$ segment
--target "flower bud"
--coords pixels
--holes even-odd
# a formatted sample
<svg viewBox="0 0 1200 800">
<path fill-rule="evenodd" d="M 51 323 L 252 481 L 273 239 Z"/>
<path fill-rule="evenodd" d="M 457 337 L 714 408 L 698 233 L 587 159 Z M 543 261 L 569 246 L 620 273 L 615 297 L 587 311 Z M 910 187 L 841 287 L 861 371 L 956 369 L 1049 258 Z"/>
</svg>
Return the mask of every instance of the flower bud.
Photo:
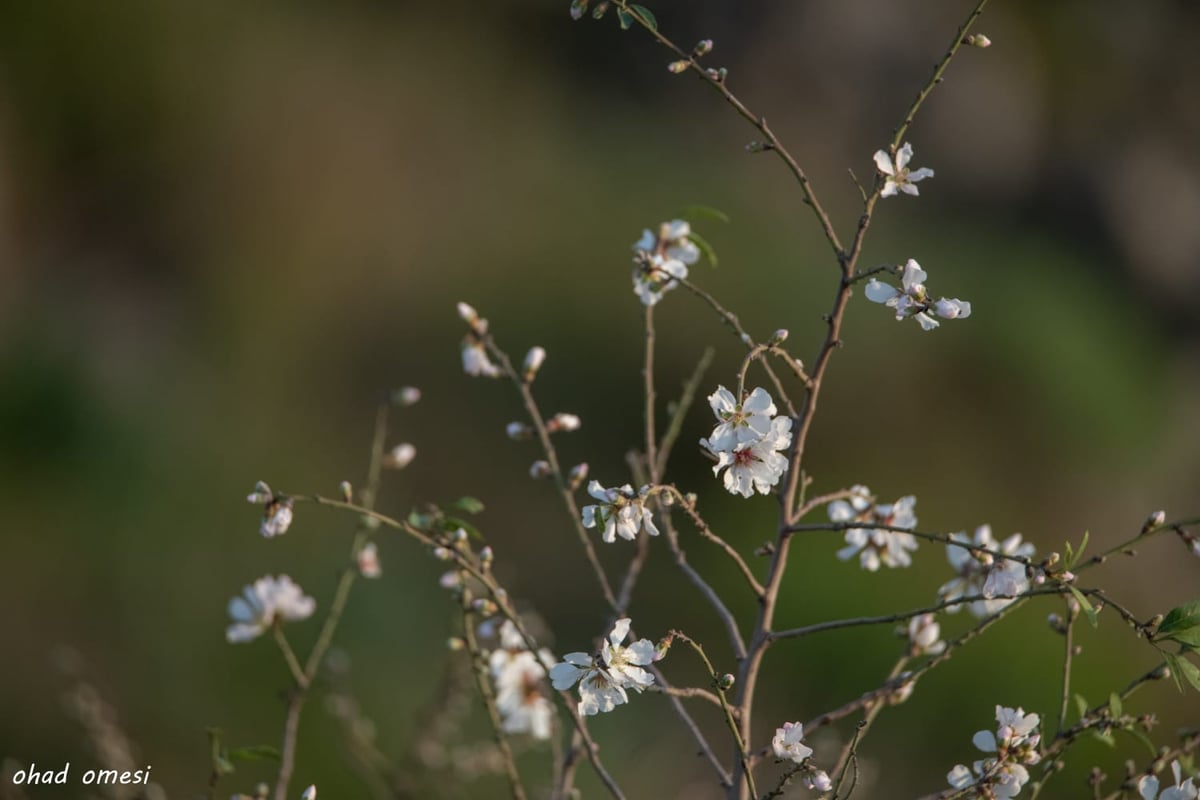
<svg viewBox="0 0 1200 800">
<path fill-rule="evenodd" d="M 571 432 L 577 430 L 581 427 L 581 418 L 574 414 L 558 412 L 547 423 L 547 430 L 552 433 L 557 432 Z"/>
<path fill-rule="evenodd" d="M 439 579 L 439 586 L 444 589 L 451 590 L 456 590 L 461 589 L 463 581 L 460 572 L 456 570 L 451 570 L 442 574 Z"/>
<path fill-rule="evenodd" d="M 382 573 L 381 566 L 378 557 L 377 546 L 372 542 L 367 542 L 358 552 L 356 558 L 358 568 L 360 573 L 364 578 L 375 579 L 381 577 Z"/>
<path fill-rule="evenodd" d="M 471 604 L 473 610 L 485 616 L 490 616 L 496 614 L 498 609 L 495 603 L 489 599 L 485 598 L 476 598 Z"/>
<path fill-rule="evenodd" d="M 315 785 L 310 785 L 305 789 L 301 795 L 301 800 L 316 800 L 317 796 L 317 791 Z"/>
<path fill-rule="evenodd" d="M 254 505 L 263 505 L 272 502 L 274 498 L 274 494 L 269 485 L 263 481 L 259 481 L 255 483 L 254 491 L 247 496 L 247 501 Z"/>
<path fill-rule="evenodd" d="M 418 388 L 410 386 L 406 386 L 392 393 L 391 404 L 402 407 L 408 407 L 416 404 L 421 398 L 421 392 Z"/>
<path fill-rule="evenodd" d="M 546 357 L 546 351 L 541 346 L 534 346 L 527 353 L 524 362 L 524 381 L 531 382 L 539 371 Z"/>
<path fill-rule="evenodd" d="M 1158 510 L 1149 515 L 1142 528 L 1143 535 L 1153 529 L 1161 526 L 1165 523 L 1166 517 L 1164 510 Z"/>
<path fill-rule="evenodd" d="M 992 42 L 989 37 L 983 34 L 970 34 L 965 38 L 964 43 L 971 46 L 983 49 L 991 46 Z"/>
<path fill-rule="evenodd" d="M 433 556 L 440 561 L 449 561 L 453 560 L 453 555 L 452 551 L 444 547 L 435 547 L 432 552 Z"/>
<path fill-rule="evenodd" d="M 570 5 L 569 12 L 572 19 L 577 21 L 583 17 L 587 10 L 589 0 L 573 0 Z"/>
<path fill-rule="evenodd" d="M 572 491 L 578 490 L 586 480 L 589 472 L 589 467 L 586 462 L 582 462 L 572 467 L 568 475 L 569 486 Z"/>
<path fill-rule="evenodd" d="M 717 684 L 721 691 L 727 691 L 732 688 L 735 682 L 735 678 L 732 674 L 726 673 L 719 677 Z"/>
<path fill-rule="evenodd" d="M 344 502 L 349 503 L 353 501 L 353 489 L 351 483 L 344 480 L 339 483 L 339 494 Z"/>
<path fill-rule="evenodd" d="M 452 541 L 456 544 L 461 544 L 466 542 L 468 538 L 467 532 L 464 528 L 460 527 L 452 532 L 451 537 Z"/>
<path fill-rule="evenodd" d="M 769 344 L 774 345 L 782 344 L 788 338 L 789 332 L 787 329 L 777 329 L 774 333 L 769 341 Z"/>
<path fill-rule="evenodd" d="M 544 479 L 549 477 L 553 474 L 550 466 L 548 462 L 544 460 L 537 460 L 531 465 L 529 473 L 532 479 Z"/>
<path fill-rule="evenodd" d="M 481 563 L 485 569 L 489 567 L 494 560 L 494 551 L 490 545 L 481 549 L 479 553 L 479 558 Z"/>
<path fill-rule="evenodd" d="M 690 64 L 689 60 L 675 60 L 677 61 L 670 62 L 667 67 L 670 72 L 674 74 L 680 74 L 684 72 L 689 68 Z"/>
<path fill-rule="evenodd" d="M 416 455 L 416 448 L 411 444 L 407 443 L 403 443 L 396 446 L 388 453 L 384 456 L 383 463 L 385 467 L 398 470 L 406 467 L 413 461 Z"/>
<path fill-rule="evenodd" d="M 832 791 L 833 787 L 832 782 L 828 774 L 824 770 L 816 769 L 814 771 L 804 776 L 802 780 L 803 785 L 808 789 L 823 792 L 827 792 Z"/>
<path fill-rule="evenodd" d="M 460 651 L 466 648 L 466 642 L 460 637 L 449 637 L 447 641 L 447 646 L 450 651 Z"/>
<path fill-rule="evenodd" d="M 596 5 L 592 13 L 593 18 L 597 20 L 602 19 L 608 9 L 610 4 L 608 0 L 604 0 Z"/>
<path fill-rule="evenodd" d="M 698 42 L 693 49 L 693 55 L 696 57 L 702 57 L 712 51 L 713 47 L 713 41 L 710 39 L 703 39 Z"/>
<path fill-rule="evenodd" d="M 506 427 L 506 434 L 509 439 L 516 441 L 527 439 L 532 435 L 532 429 L 526 424 L 521 422 L 516 421 L 509 423 Z"/>
</svg>

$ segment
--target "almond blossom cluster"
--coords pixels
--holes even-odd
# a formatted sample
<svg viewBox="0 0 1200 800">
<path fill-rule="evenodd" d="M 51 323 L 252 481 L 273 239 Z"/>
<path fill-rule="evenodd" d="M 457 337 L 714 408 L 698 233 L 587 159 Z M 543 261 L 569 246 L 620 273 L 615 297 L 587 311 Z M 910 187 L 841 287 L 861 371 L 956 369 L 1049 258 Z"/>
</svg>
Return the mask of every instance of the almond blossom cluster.
<svg viewBox="0 0 1200 800">
<path fill-rule="evenodd" d="M 833 787 L 831 779 L 826 772 L 812 765 L 809 760 L 813 752 L 812 748 L 803 743 L 803 725 L 799 722 L 785 722 L 782 727 L 776 729 L 775 735 L 772 740 L 772 749 L 777 759 L 793 762 L 802 766 L 801 784 L 807 789 L 825 792 L 831 791 Z"/>
<path fill-rule="evenodd" d="M 956 299 L 942 298 L 935 301 L 928 296 L 924 283 L 928 276 L 915 260 L 909 258 L 903 270 L 900 289 L 874 279 L 870 280 L 865 289 L 866 297 L 873 302 L 884 304 L 895 309 L 897 321 L 914 317 L 924 331 L 932 330 L 940 325 L 933 315 L 945 319 L 961 319 L 971 316 L 971 303 Z"/>
<path fill-rule="evenodd" d="M 1159 794 L 1160 784 L 1159 779 L 1153 775 L 1141 777 L 1137 783 L 1138 792 L 1142 800 L 1196 800 L 1200 795 L 1200 789 L 1195 784 L 1195 778 L 1182 779 L 1181 765 L 1178 760 L 1174 760 L 1171 765 L 1175 785 L 1164 788 Z"/>
<path fill-rule="evenodd" d="M 666 292 L 676 287 L 679 279 L 685 279 L 688 275 L 688 266 L 697 262 L 700 256 L 700 249 L 688 237 L 692 235 L 689 222 L 677 219 L 662 223 L 656 233 L 646 229 L 639 240 L 632 245 L 635 252 L 633 275 L 633 291 L 645 306 L 652 306 L 658 303 Z"/>
<path fill-rule="evenodd" d="M 254 491 L 247 496 L 247 501 L 254 505 L 261 505 L 264 509 L 264 513 L 260 528 L 260 534 L 266 539 L 285 534 L 288 530 L 293 520 L 293 502 L 290 498 L 276 495 L 267 483 L 260 481 L 255 484 Z"/>
<path fill-rule="evenodd" d="M 760 387 L 740 399 L 722 385 L 707 398 L 718 423 L 709 437 L 700 440 L 701 446 L 718 459 L 712 471 L 717 476 L 724 470 L 723 481 L 726 491 L 749 498 L 755 491 L 765 495 L 778 483 L 787 467 L 787 459 L 783 453 L 792 443 L 792 419 L 786 416 L 776 416 L 778 410 L 768 392 Z"/>
<path fill-rule="evenodd" d="M 639 692 L 654 684 L 654 676 L 643 668 L 659 659 L 655 646 L 650 640 L 641 639 L 626 646 L 622 644 L 629 634 L 631 623 L 629 617 L 616 620 L 614 627 L 602 645 L 601 652 L 593 656 L 582 652 L 566 653 L 564 661 L 554 665 L 549 672 L 554 689 L 561 691 L 567 691 L 578 682 L 580 700 L 577 713 L 588 716 L 611 711 L 617 706 L 628 703 L 627 688 Z"/>
<path fill-rule="evenodd" d="M 991 755 L 975 762 L 971 768 L 961 764 L 954 767 L 947 775 L 948 783 L 956 790 L 971 790 L 970 797 L 1004 800 L 1017 796 L 1030 777 L 1025 766 L 1037 764 L 1042 758 L 1039 751 L 1040 735 L 1034 732 L 1041 720 L 1036 713 L 1026 714 L 1022 708 L 1013 709 L 996 705 L 997 732 L 978 731 L 972 741 L 979 750 Z"/>
<path fill-rule="evenodd" d="M 951 534 L 951 539 L 969 546 L 947 545 L 947 559 L 958 575 L 940 587 L 938 593 L 943 602 L 950 602 L 967 596 L 982 596 L 966 605 L 973 615 L 980 618 L 996 613 L 1013 602 L 1013 598 L 1030 588 L 1025 562 L 1002 556 L 1015 557 L 1026 561 L 1033 556 L 1035 549 L 1032 543 L 1023 543 L 1021 533 L 1014 534 L 1000 542 L 994 539 L 990 526 L 985 523 L 976 529 L 972 538 L 961 532 Z M 956 603 L 945 610 L 954 614 L 963 607 Z M 971 545 L 993 552 L 971 549 Z M 991 552 L 1003 554 L 999 559 Z"/>
<path fill-rule="evenodd" d="M 613 488 L 604 488 L 596 479 L 588 483 L 588 493 L 600 503 L 584 506 L 581 511 L 582 521 L 585 528 L 601 527 L 603 542 L 612 543 L 618 535 L 624 539 L 632 541 L 642 529 L 649 535 L 656 536 L 660 534 L 653 518 L 653 514 L 646 504 L 650 489 L 648 485 L 635 492 L 629 483 Z"/>
<path fill-rule="evenodd" d="M 918 542 L 912 534 L 869 527 L 875 525 L 909 529 L 917 527 L 917 519 L 914 510 L 916 500 L 915 496 L 905 496 L 890 504 L 878 504 L 867 486 L 857 485 L 851 488 L 849 498 L 831 502 L 826 510 L 831 521 L 845 524 L 860 523 L 868 527 L 850 527 L 845 534 L 846 546 L 837 552 L 838 559 L 848 560 L 858 554 L 862 568 L 874 572 L 882 565 L 891 568 L 911 566 L 910 552 L 918 549 Z"/>
<path fill-rule="evenodd" d="M 499 629 L 499 647 L 489 655 L 489 669 L 496 691 L 496 707 L 501 717 L 503 730 L 508 733 L 527 733 L 535 739 L 545 740 L 550 737 L 552 728 L 553 706 L 542 689 L 549 667 L 554 664 L 554 658 L 548 650 L 542 649 L 536 654 L 530 651 L 516 626 L 509 620 L 504 620 Z"/>
</svg>

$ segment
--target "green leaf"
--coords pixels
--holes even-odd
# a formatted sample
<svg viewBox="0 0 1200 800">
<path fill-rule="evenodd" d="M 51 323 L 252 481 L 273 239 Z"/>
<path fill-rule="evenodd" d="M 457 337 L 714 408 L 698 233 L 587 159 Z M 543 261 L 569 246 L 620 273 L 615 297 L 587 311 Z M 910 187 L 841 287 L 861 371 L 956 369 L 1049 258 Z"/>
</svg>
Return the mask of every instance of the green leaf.
<svg viewBox="0 0 1200 800">
<path fill-rule="evenodd" d="M 1157 757 L 1158 753 L 1158 748 L 1143 732 L 1135 728 L 1125 728 L 1123 730 L 1133 736 L 1145 745 L 1149 751 L 1152 757 Z"/>
<path fill-rule="evenodd" d="M 1116 742 L 1111 732 L 1103 732 L 1095 730 L 1091 733 L 1095 739 L 1104 743 L 1110 747 L 1116 747 Z"/>
<path fill-rule="evenodd" d="M 1080 694 L 1075 694 L 1073 697 L 1079 717 L 1082 718 L 1086 715 L 1090 707 L 1088 701 Z"/>
<path fill-rule="evenodd" d="M 481 513 L 485 508 L 483 503 L 475 497 L 465 496 L 455 501 L 449 508 L 473 515 Z"/>
<path fill-rule="evenodd" d="M 1098 627 L 1098 613 L 1084 595 L 1076 587 L 1068 585 L 1069 590 L 1080 605 L 1088 620 L 1093 627 Z"/>
<path fill-rule="evenodd" d="M 1184 688 L 1182 674 L 1182 670 L 1179 665 L 1184 660 L 1174 653 L 1163 653 L 1164 657 L 1166 661 L 1172 678 L 1180 692 L 1184 692 Z"/>
<path fill-rule="evenodd" d="M 618 9 L 617 16 L 620 26 L 622 30 L 628 30 L 633 25 L 634 21 L 633 15 L 622 9 Z"/>
<path fill-rule="evenodd" d="M 233 773 L 236 768 L 232 761 L 227 758 L 221 753 L 213 761 L 212 767 L 214 771 L 221 775 L 227 775 Z"/>
<path fill-rule="evenodd" d="M 1196 690 L 1200 693 L 1200 668 L 1182 656 L 1176 656 L 1175 661 L 1179 671 L 1187 682 Z"/>
<path fill-rule="evenodd" d="M 629 8 L 642 18 L 651 31 L 657 31 L 658 26 L 656 18 L 653 13 L 643 6 L 635 4 L 631 4 Z"/>
<path fill-rule="evenodd" d="M 1114 719 L 1122 716 L 1123 712 L 1123 705 L 1120 697 L 1115 692 L 1110 694 L 1109 701 L 1109 710 L 1111 715 Z"/>
<path fill-rule="evenodd" d="M 704 256 L 715 269 L 718 265 L 718 260 L 715 251 L 709 243 L 704 238 L 692 231 L 687 238 L 696 244 L 699 248 Z"/>
<path fill-rule="evenodd" d="M 1152 640 L 1170 639 L 1195 646 L 1200 646 L 1200 601 L 1193 601 L 1184 605 L 1171 610 L 1164 618 Z"/>
<path fill-rule="evenodd" d="M 230 760 L 239 761 L 246 761 L 269 760 L 280 761 L 280 756 L 279 751 L 274 747 L 267 745 L 257 745 L 230 749 L 226 755 Z"/>
<path fill-rule="evenodd" d="M 408 516 L 407 521 L 410 525 L 419 530 L 428 530 L 433 521 L 431 516 L 414 510 Z"/>
<path fill-rule="evenodd" d="M 709 219 L 728 224 L 730 220 L 729 216 L 724 212 L 713 207 L 702 205 L 692 205 L 685 208 L 680 216 L 690 221 L 694 219 Z"/>
</svg>

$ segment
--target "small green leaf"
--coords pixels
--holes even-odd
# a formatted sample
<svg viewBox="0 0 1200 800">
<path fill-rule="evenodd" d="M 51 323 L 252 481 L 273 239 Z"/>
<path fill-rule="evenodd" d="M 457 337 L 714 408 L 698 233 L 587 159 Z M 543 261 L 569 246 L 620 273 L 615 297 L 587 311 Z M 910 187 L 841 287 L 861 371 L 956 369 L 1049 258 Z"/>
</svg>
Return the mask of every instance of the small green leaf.
<svg viewBox="0 0 1200 800">
<path fill-rule="evenodd" d="M 1178 641 L 1181 634 L 1185 637 L 1182 641 L 1190 644 L 1194 638 L 1192 632 L 1200 627 L 1200 601 L 1193 601 L 1184 605 L 1171 610 L 1164 618 L 1154 636 L 1154 640 L 1171 639 Z"/>
<path fill-rule="evenodd" d="M 610 6 L 609 1 L 605 0 L 595 7 L 592 12 L 593 19 L 598 20 L 602 19 Z"/>
<path fill-rule="evenodd" d="M 1116 747 L 1116 742 L 1111 732 L 1094 730 L 1092 733 L 1093 738 L 1111 747 Z"/>
<path fill-rule="evenodd" d="M 1081 607 L 1088 620 L 1093 627 L 1098 627 L 1098 614 L 1095 609 L 1083 594 L 1076 587 L 1068 585 L 1068 588 Z"/>
<path fill-rule="evenodd" d="M 696 219 L 709 219 L 728 224 L 730 220 L 729 216 L 724 212 L 713 207 L 702 205 L 691 205 L 684 209 L 680 216 L 685 219 L 691 220 Z"/>
<path fill-rule="evenodd" d="M 1079 717 L 1082 718 L 1086 715 L 1089 708 L 1089 702 L 1080 694 L 1075 694 L 1073 697 Z"/>
<path fill-rule="evenodd" d="M 715 269 L 718 265 L 718 260 L 715 251 L 709 243 L 704 238 L 692 231 L 688 234 L 688 239 L 695 243 L 699 248 L 704 256 Z"/>
<path fill-rule="evenodd" d="M 642 18 L 650 30 L 657 31 L 658 24 L 656 18 L 653 13 L 643 6 L 635 4 L 631 4 L 629 8 Z"/>
<path fill-rule="evenodd" d="M 455 501 L 450 507 L 455 510 L 474 515 L 482 512 L 485 508 L 483 503 L 475 497 L 465 496 Z"/>
<path fill-rule="evenodd" d="M 1124 730 L 1145 745 L 1153 758 L 1158 756 L 1158 750 L 1155 744 L 1141 731 L 1135 728 L 1125 728 Z"/>
<path fill-rule="evenodd" d="M 1172 653 L 1163 653 L 1172 678 L 1180 692 L 1184 692 L 1182 670 L 1179 665 L 1183 659 Z"/>
<path fill-rule="evenodd" d="M 1067 568 L 1070 568 L 1075 562 L 1075 557 L 1073 547 L 1069 540 L 1065 542 L 1066 564 Z"/>
<path fill-rule="evenodd" d="M 618 9 L 617 16 L 620 26 L 622 30 L 628 30 L 633 25 L 634 21 L 633 15 L 622 9 Z"/>
<path fill-rule="evenodd" d="M 1111 715 L 1114 719 L 1122 716 L 1123 712 L 1123 705 L 1120 697 L 1115 692 L 1110 694 L 1109 703 L 1109 710 Z"/>
<path fill-rule="evenodd" d="M 232 761 L 227 758 L 223 754 L 219 754 L 213 761 L 212 767 L 214 771 L 220 775 L 227 775 L 233 773 L 236 768 Z"/>
<path fill-rule="evenodd" d="M 230 749 L 226 755 L 231 760 L 235 761 L 280 760 L 280 755 L 278 750 L 274 747 L 267 745 L 257 745 Z"/>
<path fill-rule="evenodd" d="M 1180 655 L 1175 657 L 1175 664 L 1185 680 L 1195 689 L 1200 693 L 1200 668 L 1184 657 Z"/>
<path fill-rule="evenodd" d="M 419 530 L 428 530 L 433 521 L 431 516 L 414 510 L 408 516 L 407 521 L 410 525 Z"/>
</svg>

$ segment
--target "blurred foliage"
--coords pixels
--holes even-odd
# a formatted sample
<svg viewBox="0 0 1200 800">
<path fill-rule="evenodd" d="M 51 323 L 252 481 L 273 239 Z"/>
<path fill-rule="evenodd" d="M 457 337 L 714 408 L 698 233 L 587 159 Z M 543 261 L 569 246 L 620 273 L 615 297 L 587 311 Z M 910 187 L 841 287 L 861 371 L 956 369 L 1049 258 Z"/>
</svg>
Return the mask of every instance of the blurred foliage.
<svg viewBox="0 0 1200 800">
<path fill-rule="evenodd" d="M 556 498 L 525 476 L 536 449 L 504 439 L 503 424 L 521 414 L 510 387 L 461 376 L 454 300 L 474 302 L 515 357 L 540 342 L 551 354 L 536 387 L 546 410 L 580 413 L 585 428 L 561 442 L 568 463 L 586 459 L 602 483 L 625 480 L 624 452 L 640 441 L 640 310 L 629 290 L 628 246 L 642 229 L 698 203 L 723 208 L 731 223 L 696 222 L 722 263 L 694 274 L 760 335 L 787 326 L 798 353 L 813 351 L 836 279 L 832 260 L 787 174 L 771 156 L 744 152 L 753 133 L 696 80 L 667 73 L 665 54 L 637 32 L 568 19 L 566 2 L 143 3 L 67 1 L 0 4 L 0 509 L 0 604 L 7 650 L 0 678 L 0 755 L 46 764 L 95 758 L 59 700 L 80 673 L 96 685 L 171 796 L 196 796 L 208 780 L 206 727 L 220 726 L 232 745 L 278 744 L 286 673 L 268 642 L 232 647 L 222 640 L 225 601 L 259 574 L 287 572 L 327 604 L 355 521 L 303 506 L 285 540 L 262 541 L 243 497 L 259 478 L 288 491 L 326 491 L 363 475 L 374 403 L 387 388 L 416 383 L 426 398 L 398 418 L 394 436 L 417 445 L 418 461 L 387 480 L 381 506 L 392 513 L 469 494 L 487 505 L 479 519 L 513 594 L 558 632 L 557 651 L 583 648 L 604 617 Z M 1197 5 L 1156 0 L 1132 6 L 1067 2 L 993 4 L 982 25 L 996 45 L 963 53 L 911 132 L 921 162 L 939 171 L 920 197 L 883 202 L 863 263 L 919 258 L 936 290 L 974 302 L 973 318 L 928 335 L 856 300 L 826 388 L 807 466 L 819 491 L 864 481 L 885 499 L 914 492 L 923 529 L 1021 531 L 1044 553 L 1090 529 L 1095 548 L 1121 541 L 1156 507 L 1180 514 L 1200 509 L 1200 421 L 1197 112 Z M 671 3 L 650 6 L 663 29 L 684 43 L 709 36 L 733 86 L 797 152 L 843 230 L 858 218 L 848 165 L 861 177 L 965 11 L 960 2 Z M 1000 703 L 1054 713 L 1062 642 L 1043 624 L 1048 602 L 1026 609 L 922 682 L 912 702 L 884 713 L 860 755 L 869 796 L 935 790 Z M 437 585 L 438 565 L 405 541 L 382 541 L 385 580 L 357 588 L 339 637 L 352 693 L 415 797 L 435 792 L 415 757 L 433 704 L 446 690 L 455 614 Z M 901 647 L 886 629 L 857 629 L 776 647 L 768 659 L 756 718 L 763 730 L 834 707 L 881 680 Z M 922 547 L 912 571 L 868 575 L 835 560 L 833 535 L 816 535 L 795 549 L 779 625 L 928 605 L 947 572 L 940 548 Z M 633 797 L 707 797 L 686 738 L 653 696 L 594 722 L 594 733 Z M 706 385 L 732 381 L 741 347 L 701 304 L 677 292 L 660 305 L 660 399 L 671 399 L 709 341 L 720 349 Z M 703 405 L 691 413 L 671 470 L 718 531 L 747 553 L 773 529 L 773 504 L 723 497 L 691 445 L 710 425 Z M 732 670 L 716 619 L 655 547 L 633 611 L 645 636 L 681 626 Z M 1129 564 L 1104 567 L 1103 583 L 1144 617 L 1196 596 L 1198 563 L 1165 538 Z M 334 717 L 316 701 L 306 710 L 296 782 L 336 798 L 365 796 Z M 1076 686 L 1095 701 L 1153 663 L 1126 628 L 1104 618 L 1099 631 L 1081 630 Z M 754 604 L 717 553 L 684 534 L 690 559 L 748 619 Z M 1126 706 L 1162 712 L 1161 736 L 1200 717 L 1196 700 L 1158 685 Z M 1094 758 L 1117 774 L 1121 756 L 1090 749 L 1056 785 L 1072 797 Z M 241 764 L 221 792 L 248 791 L 273 765 Z M 490 777 L 456 790 L 475 798 L 503 791 Z M 521 755 L 530 775 L 549 775 L 542 752 Z M 684 654 L 672 654 L 668 674 L 696 677 Z M 600 554 L 615 571 L 629 553 L 615 545 Z M 301 650 L 316 636 L 312 623 L 294 629 Z M 475 714 L 464 740 L 484 736 Z"/>
</svg>

